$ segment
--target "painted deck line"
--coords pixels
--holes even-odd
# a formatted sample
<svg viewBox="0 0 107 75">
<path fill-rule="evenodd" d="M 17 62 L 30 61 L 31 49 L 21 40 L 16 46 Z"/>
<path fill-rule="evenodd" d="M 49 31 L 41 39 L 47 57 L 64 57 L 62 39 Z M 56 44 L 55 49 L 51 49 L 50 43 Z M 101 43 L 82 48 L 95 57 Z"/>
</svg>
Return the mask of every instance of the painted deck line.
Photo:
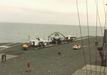
<svg viewBox="0 0 107 75">
<path fill-rule="evenodd" d="M 107 75 L 107 67 L 100 66 L 92 65 L 87 65 L 85 66 L 81 69 L 77 70 L 73 75 L 86 75 L 86 73 L 89 75 L 97 75 L 95 74 L 100 75 Z"/>
<path fill-rule="evenodd" d="M 91 71 L 95 71 L 104 72 L 104 69 L 107 74 L 107 67 L 100 66 L 92 65 L 86 65 L 86 66 L 82 68 L 82 70 L 86 70 L 86 69 Z"/>
<path fill-rule="evenodd" d="M 76 38 L 76 41 L 84 40 L 89 38 L 93 38 L 91 37 L 86 36 L 84 37 L 80 37 Z"/>
</svg>

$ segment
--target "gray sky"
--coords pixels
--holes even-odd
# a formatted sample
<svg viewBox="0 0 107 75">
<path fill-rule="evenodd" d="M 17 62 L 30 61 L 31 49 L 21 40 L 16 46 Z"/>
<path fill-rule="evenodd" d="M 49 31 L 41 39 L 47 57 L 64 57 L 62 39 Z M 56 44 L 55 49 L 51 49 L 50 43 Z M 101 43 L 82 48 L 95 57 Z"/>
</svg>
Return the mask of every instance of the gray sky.
<svg viewBox="0 0 107 75">
<path fill-rule="evenodd" d="M 45 24 L 43 23 L 48 24 L 57 24 L 74 25 L 78 25 L 76 4 L 76 0 L 0 0 L 0 22 L 10 22 L 27 23 L 40 23 Z M 96 21 L 95 23 L 96 17 L 96 7 L 95 0 L 88 0 L 88 4 L 89 18 L 89 24 L 91 25 L 95 25 Z M 81 20 L 81 24 L 84 25 L 86 25 L 86 5 L 85 1 L 87 0 L 78 0 L 79 2 L 79 8 Z M 98 0 L 99 13 L 101 22 L 101 24 L 104 24 L 104 15 L 105 17 L 104 11 L 105 5 L 103 4 L 107 3 L 103 1 L 105 0 Z"/>
</svg>

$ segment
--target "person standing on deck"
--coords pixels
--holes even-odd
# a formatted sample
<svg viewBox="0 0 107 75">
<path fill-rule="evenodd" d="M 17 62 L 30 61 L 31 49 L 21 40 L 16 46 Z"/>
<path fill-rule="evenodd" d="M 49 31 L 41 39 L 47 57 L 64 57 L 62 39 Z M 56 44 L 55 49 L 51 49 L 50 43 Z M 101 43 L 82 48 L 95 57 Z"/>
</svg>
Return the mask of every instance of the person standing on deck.
<svg viewBox="0 0 107 75">
<path fill-rule="evenodd" d="M 4 54 L 2 54 L 1 57 L 1 61 L 3 64 L 4 60 Z"/>
<path fill-rule="evenodd" d="M 105 65 L 105 61 L 104 56 L 103 47 L 99 47 L 98 49 L 101 60 L 101 66 L 104 66 Z"/>
<path fill-rule="evenodd" d="M 26 64 L 27 69 L 26 72 L 31 72 L 31 62 L 29 60 Z"/>
<path fill-rule="evenodd" d="M 98 47 L 99 54 L 101 59 L 101 66 L 105 66 L 106 68 L 107 64 L 107 29 L 105 29 L 104 32 L 103 42 L 103 46 L 102 47 Z"/>
<path fill-rule="evenodd" d="M 6 54 L 4 52 L 1 56 L 1 62 L 4 63 L 6 62 Z"/>
</svg>

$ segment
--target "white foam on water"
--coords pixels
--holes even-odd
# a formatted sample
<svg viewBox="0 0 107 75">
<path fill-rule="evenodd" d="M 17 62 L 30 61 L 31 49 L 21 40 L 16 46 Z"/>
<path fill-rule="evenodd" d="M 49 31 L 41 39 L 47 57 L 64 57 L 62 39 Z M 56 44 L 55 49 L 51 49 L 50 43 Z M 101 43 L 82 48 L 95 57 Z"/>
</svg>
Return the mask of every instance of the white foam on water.
<svg viewBox="0 0 107 75">
<path fill-rule="evenodd" d="M 17 46 L 19 44 L 8 44 L 4 45 L 1 45 L 0 47 L 0 51 L 5 50 L 9 48 Z"/>
<path fill-rule="evenodd" d="M 4 50 L 11 47 L 11 46 L 2 45 L 1 47 L 0 45 L 0 50 Z"/>
</svg>

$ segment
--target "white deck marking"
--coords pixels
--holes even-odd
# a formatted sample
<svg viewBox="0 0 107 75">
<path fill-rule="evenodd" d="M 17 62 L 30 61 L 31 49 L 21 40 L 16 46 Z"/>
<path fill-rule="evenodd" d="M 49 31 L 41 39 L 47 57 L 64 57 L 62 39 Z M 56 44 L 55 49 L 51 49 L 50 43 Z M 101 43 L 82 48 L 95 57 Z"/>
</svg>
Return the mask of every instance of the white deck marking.
<svg viewBox="0 0 107 75">
<path fill-rule="evenodd" d="M 100 66 L 92 65 L 87 65 L 85 66 L 81 69 L 77 70 L 73 75 L 86 75 L 86 73 L 89 75 L 97 75 L 95 74 L 100 75 L 107 75 L 107 67 Z"/>
<path fill-rule="evenodd" d="M 89 70 L 94 71 L 104 72 L 104 69 L 107 73 L 107 67 L 100 66 L 92 65 L 87 65 L 83 67 L 82 70 L 87 70 L 85 69 Z"/>
</svg>

